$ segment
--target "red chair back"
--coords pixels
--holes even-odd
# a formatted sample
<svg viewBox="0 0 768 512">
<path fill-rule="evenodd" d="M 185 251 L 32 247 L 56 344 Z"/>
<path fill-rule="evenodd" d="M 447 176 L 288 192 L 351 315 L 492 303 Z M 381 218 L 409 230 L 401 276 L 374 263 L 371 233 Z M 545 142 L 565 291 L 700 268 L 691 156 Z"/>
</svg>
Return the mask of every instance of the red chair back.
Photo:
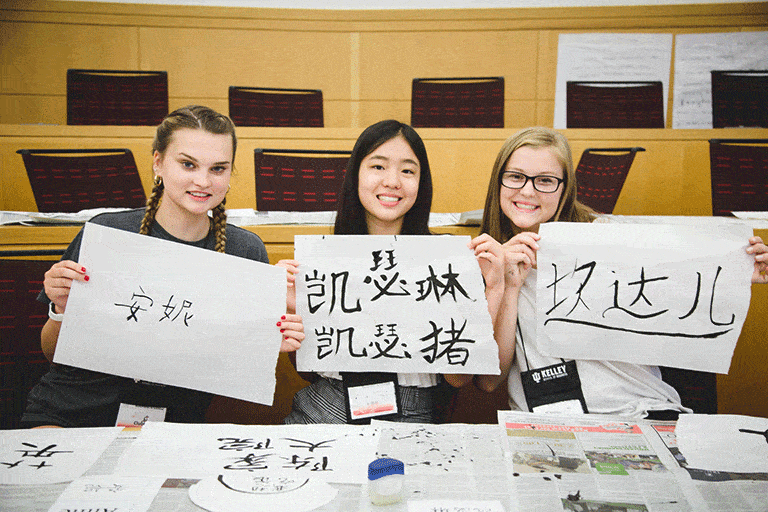
<svg viewBox="0 0 768 512">
<path fill-rule="evenodd" d="M 335 211 L 344 178 L 346 165 L 350 155 L 348 151 L 256 149 L 254 153 L 255 164 L 256 206 L 257 211 Z"/>
<path fill-rule="evenodd" d="M 504 128 L 504 77 L 481 77 L 479 78 L 432 78 L 414 79 L 412 83 L 411 125 L 415 127 L 471 127 Z"/>
<path fill-rule="evenodd" d="M 576 173 L 578 189 L 577 196 L 579 201 L 599 212 L 608 214 L 612 213 L 637 151 L 645 151 L 643 147 L 635 147 L 633 148 L 589 148 L 584 151 L 576 169 Z"/>
</svg>

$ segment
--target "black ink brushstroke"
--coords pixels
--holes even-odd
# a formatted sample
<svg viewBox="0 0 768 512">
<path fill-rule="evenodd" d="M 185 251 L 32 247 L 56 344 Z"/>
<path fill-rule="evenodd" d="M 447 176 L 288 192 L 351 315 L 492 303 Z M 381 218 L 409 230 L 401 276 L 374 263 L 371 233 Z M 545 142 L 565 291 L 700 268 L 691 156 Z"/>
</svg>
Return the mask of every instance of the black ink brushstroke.
<svg viewBox="0 0 768 512">
<path fill-rule="evenodd" d="M 302 483 L 297 487 L 291 489 L 291 491 L 284 491 L 270 492 L 258 493 L 240 490 L 232 487 L 223 480 L 224 475 L 219 475 L 217 479 L 223 486 L 232 491 L 247 494 L 257 495 L 274 494 L 282 494 L 296 490 L 304 486 L 309 482 L 308 478 Z"/>
<path fill-rule="evenodd" d="M 560 318 L 550 318 L 545 321 L 544 325 L 550 322 L 562 322 L 588 326 L 608 330 L 619 331 L 648 336 L 665 336 L 683 338 L 692 338 L 711 339 L 716 338 L 725 334 L 733 329 L 729 329 L 722 331 L 703 334 L 672 333 L 666 332 L 644 331 L 632 329 L 608 326 L 592 322 Z"/>
</svg>

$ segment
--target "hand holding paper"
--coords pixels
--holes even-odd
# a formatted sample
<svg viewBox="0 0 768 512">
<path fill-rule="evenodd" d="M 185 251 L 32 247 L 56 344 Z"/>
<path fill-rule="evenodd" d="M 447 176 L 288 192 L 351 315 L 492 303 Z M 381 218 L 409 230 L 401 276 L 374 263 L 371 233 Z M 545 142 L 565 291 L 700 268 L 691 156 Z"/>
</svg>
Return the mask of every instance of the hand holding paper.
<svg viewBox="0 0 768 512">
<path fill-rule="evenodd" d="M 55 362 L 121 376 L 189 388 L 271 405 L 275 387 L 275 368 L 281 341 L 276 321 L 285 314 L 285 270 L 250 260 L 92 224 L 86 224 L 79 261 L 88 271 L 91 278 L 87 284 L 75 282 L 71 292 L 55 355 Z M 287 327 L 291 335 L 298 335 L 299 327 L 292 316 Z"/>
</svg>

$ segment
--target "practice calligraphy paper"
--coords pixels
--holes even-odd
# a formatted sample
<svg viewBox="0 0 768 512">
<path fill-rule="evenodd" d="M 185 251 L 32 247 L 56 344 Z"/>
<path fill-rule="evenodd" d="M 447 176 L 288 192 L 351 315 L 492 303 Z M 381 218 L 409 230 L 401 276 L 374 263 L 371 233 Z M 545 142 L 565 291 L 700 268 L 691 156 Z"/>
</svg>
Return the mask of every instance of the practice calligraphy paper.
<svg viewBox="0 0 768 512">
<path fill-rule="evenodd" d="M 456 236 L 295 236 L 295 257 L 300 263 L 296 284 L 297 310 L 304 320 L 306 338 L 297 354 L 297 368 L 302 371 L 381 371 L 407 373 L 454 373 L 499 374 L 498 352 L 487 307 L 480 268 L 473 253 L 467 246 L 471 238 Z"/>
<path fill-rule="evenodd" d="M 546 223 L 541 226 L 538 256 L 537 301 L 537 341 L 539 349 L 544 355 L 573 359 L 613 360 L 641 364 L 672 366 L 727 374 L 733 352 L 749 307 L 754 259 L 745 252 L 752 229 L 738 225 L 725 226 L 715 223 L 711 226 L 578 223 Z"/>
<path fill-rule="evenodd" d="M 381 458 L 393 458 L 403 461 L 406 474 L 433 477 L 443 475 L 452 475 L 464 479 L 470 479 L 474 477 L 475 468 L 483 464 L 503 464 L 503 444 L 501 436 L 503 432 L 497 425 L 476 424 L 458 425 L 460 424 L 442 425 L 403 423 L 372 420 L 372 424 L 380 428 L 379 443 L 377 455 Z"/>
<path fill-rule="evenodd" d="M 506 466 L 504 451 L 503 429 L 494 424 L 462 424 L 438 425 L 380 421 L 374 419 L 371 424 L 380 429 L 377 458 L 393 458 L 403 462 L 405 478 L 403 500 L 410 502 L 414 500 L 436 500 L 446 504 L 469 500 L 500 500 L 507 503 L 508 485 L 506 472 L 502 469 Z M 367 489 L 363 488 L 361 500 L 370 504 Z M 359 510 L 375 510 L 379 507 L 360 506 Z"/>
<path fill-rule="evenodd" d="M 506 512 L 501 502 L 497 500 L 409 500 L 407 504 L 408 512 L 473 512 Z"/>
<path fill-rule="evenodd" d="M 236 475 L 221 475 L 204 479 L 189 488 L 190 499 L 198 506 L 212 512 L 223 512 L 252 510 L 262 512 L 283 512 L 287 510 L 294 512 L 303 512 L 316 509 L 334 499 L 339 491 L 321 480 L 305 477 L 276 477 L 240 473 Z"/>
<path fill-rule="evenodd" d="M 0 432 L 0 484 L 26 485 L 33 484 L 51 484 L 71 481 L 79 477 L 91 467 L 122 430 L 116 426 L 110 428 L 5 430 Z"/>
<path fill-rule="evenodd" d="M 369 426 L 343 425 L 299 425 L 260 426 L 254 425 L 147 423 L 142 428 L 141 433 L 119 459 L 114 473 L 126 475 L 161 476 L 177 478 L 201 478 L 243 474 L 277 477 L 284 476 L 309 478 L 322 481 L 344 483 L 362 483 L 367 477 L 367 464 L 375 458 L 378 435 L 377 429 Z"/>
<path fill-rule="evenodd" d="M 53 362 L 151 382 L 188 388 L 270 405 L 274 396 L 275 370 L 281 339 L 276 323 L 285 312 L 286 278 L 284 269 L 243 258 L 92 224 L 86 224 L 79 261 L 88 271 L 90 281 L 73 283 Z"/>
<path fill-rule="evenodd" d="M 768 473 L 768 418 L 763 418 L 738 415 L 708 415 L 684 414 L 678 419 L 675 431 L 679 449 L 689 468 L 716 471 L 744 473 Z"/>
<path fill-rule="evenodd" d="M 144 512 L 149 509 L 154 499 L 164 482 L 164 478 L 124 477 L 111 476 L 91 476 L 78 478 L 69 485 L 50 508 L 49 512 L 95 511 L 114 512 Z"/>
</svg>

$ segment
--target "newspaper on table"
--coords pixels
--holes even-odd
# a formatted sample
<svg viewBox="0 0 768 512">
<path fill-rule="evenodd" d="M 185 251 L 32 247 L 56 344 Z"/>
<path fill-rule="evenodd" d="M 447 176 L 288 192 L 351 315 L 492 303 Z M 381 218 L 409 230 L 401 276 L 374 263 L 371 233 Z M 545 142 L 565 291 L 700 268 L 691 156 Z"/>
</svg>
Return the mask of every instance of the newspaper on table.
<svg viewBox="0 0 768 512">
<path fill-rule="evenodd" d="M 499 423 L 506 430 L 508 444 L 510 485 L 513 499 L 518 510 L 531 510 L 616 511 L 621 510 L 644 511 L 662 510 L 689 511 L 698 510 L 677 476 L 675 460 L 646 422 L 599 415 L 587 415 L 576 417 L 540 415 L 510 411 L 498 411 Z"/>
<path fill-rule="evenodd" d="M 735 510 L 754 512 L 765 511 L 765 497 L 768 493 L 768 474 L 724 473 L 690 468 L 678 445 L 674 422 L 626 419 L 614 416 L 586 415 L 575 417 L 533 414 L 516 411 L 498 411 L 499 424 L 506 431 L 511 495 L 514 506 L 521 510 L 562 511 L 616 511 L 621 510 L 654 511 L 716 511 Z"/>
</svg>

